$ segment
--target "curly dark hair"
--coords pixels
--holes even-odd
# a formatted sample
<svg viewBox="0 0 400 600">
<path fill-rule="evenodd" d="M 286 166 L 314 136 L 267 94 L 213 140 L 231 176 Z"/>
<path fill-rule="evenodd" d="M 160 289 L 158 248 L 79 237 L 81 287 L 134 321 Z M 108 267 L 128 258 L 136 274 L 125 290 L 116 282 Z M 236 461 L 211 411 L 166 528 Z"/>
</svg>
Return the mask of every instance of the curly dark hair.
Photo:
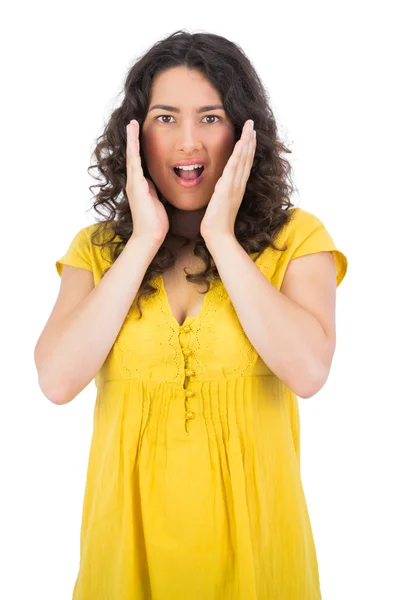
<svg viewBox="0 0 400 600">
<path fill-rule="evenodd" d="M 239 46 L 219 35 L 208 33 L 189 33 L 184 30 L 178 30 L 155 44 L 130 68 L 124 86 L 124 96 L 121 105 L 113 111 L 102 135 L 97 138 L 94 153 L 97 163 L 87 169 L 98 169 L 105 182 L 89 186 L 91 193 L 95 187 L 100 189 L 95 196 L 93 207 L 103 218 L 92 235 L 92 243 L 103 248 L 111 246 L 111 264 L 116 260 L 133 232 L 134 225 L 126 190 L 127 177 L 126 168 L 126 126 L 133 118 L 139 122 L 140 130 L 148 111 L 153 80 L 159 73 L 178 66 L 183 66 L 200 71 L 219 92 L 225 110 L 235 126 L 235 143 L 240 138 L 245 121 L 252 118 L 257 135 L 257 145 L 244 196 L 235 221 L 234 231 L 236 239 L 248 254 L 261 252 L 270 246 L 279 251 L 287 250 L 276 247 L 273 240 L 291 217 L 289 210 L 294 206 L 289 200 L 294 188 L 291 176 L 291 166 L 280 153 L 292 153 L 278 138 L 276 122 L 269 103 L 269 96 L 250 61 Z M 150 282 L 154 276 L 170 269 L 176 263 L 176 256 L 172 250 L 165 246 L 165 239 L 146 271 L 135 299 L 141 317 L 141 299 L 155 292 L 155 287 Z M 206 294 L 212 279 L 220 279 L 216 266 L 203 238 L 199 233 L 193 253 L 205 261 L 205 269 L 200 273 L 186 275 L 187 281 L 207 285 Z M 141 158 L 144 176 L 151 180 L 142 151 L 142 142 L 140 137 Z M 155 185 L 159 197 L 168 212 L 169 203 Z M 109 239 L 104 239 L 103 232 L 109 233 Z M 106 209 L 106 215 L 99 209 L 100 205 Z M 118 235 L 121 241 L 114 241 Z M 98 182 L 102 177 L 94 177 Z"/>
</svg>

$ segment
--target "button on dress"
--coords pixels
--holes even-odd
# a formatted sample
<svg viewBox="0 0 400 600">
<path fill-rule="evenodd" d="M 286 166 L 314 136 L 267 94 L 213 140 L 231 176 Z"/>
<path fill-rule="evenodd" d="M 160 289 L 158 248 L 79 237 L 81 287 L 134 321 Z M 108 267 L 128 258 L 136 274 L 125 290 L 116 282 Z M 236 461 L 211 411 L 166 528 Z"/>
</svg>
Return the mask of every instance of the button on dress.
<svg viewBox="0 0 400 600">
<path fill-rule="evenodd" d="M 188 316 L 181 326 L 172 314 L 161 275 L 154 276 L 155 295 L 142 301 L 143 318 L 139 321 L 137 308 L 132 306 L 105 361 L 94 380 L 97 388 L 80 536 L 80 562 L 72 600 L 316 600 L 321 598 L 317 556 L 300 473 L 300 422 L 297 396 L 263 362 L 244 332 L 222 281 L 212 281 L 198 316 Z M 271 248 L 249 255 L 266 278 L 279 290 L 290 259 L 317 252 L 333 252 L 338 287 L 347 271 L 347 258 L 336 247 L 324 224 L 313 214 L 298 207 L 274 241 L 280 247 L 287 243 L 287 250 L 281 253 Z M 63 263 L 91 271 L 97 286 L 103 270 L 110 265 L 90 239 L 96 223 L 79 230 L 64 256 L 55 263 L 60 277 Z"/>
</svg>

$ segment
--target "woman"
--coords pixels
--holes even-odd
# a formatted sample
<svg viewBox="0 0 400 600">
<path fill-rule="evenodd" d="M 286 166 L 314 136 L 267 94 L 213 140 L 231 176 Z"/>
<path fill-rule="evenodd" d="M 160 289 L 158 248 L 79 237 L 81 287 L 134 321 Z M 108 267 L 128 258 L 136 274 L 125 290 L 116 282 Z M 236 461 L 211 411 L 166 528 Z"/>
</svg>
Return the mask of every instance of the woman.
<svg viewBox="0 0 400 600">
<path fill-rule="evenodd" d="M 316 553 L 300 475 L 298 394 L 305 399 L 317 393 L 327 380 L 335 348 L 335 293 L 347 270 L 347 261 L 318 217 L 291 204 L 290 166 L 280 153 L 289 151 L 278 139 L 276 123 L 265 91 L 249 60 L 235 44 L 215 34 L 177 32 L 156 44 L 129 70 L 122 105 L 114 111 L 95 150 L 98 171 L 105 177 L 93 205 L 108 210 L 107 218 L 78 231 L 65 255 L 55 264 L 62 279 L 59 296 L 34 352 L 42 390 L 56 405 L 70 402 L 95 377 L 97 393 L 81 530 L 81 562 L 73 596 L 75 600 L 181 599 L 186 600 L 315 600 L 321 597 Z"/>
</svg>

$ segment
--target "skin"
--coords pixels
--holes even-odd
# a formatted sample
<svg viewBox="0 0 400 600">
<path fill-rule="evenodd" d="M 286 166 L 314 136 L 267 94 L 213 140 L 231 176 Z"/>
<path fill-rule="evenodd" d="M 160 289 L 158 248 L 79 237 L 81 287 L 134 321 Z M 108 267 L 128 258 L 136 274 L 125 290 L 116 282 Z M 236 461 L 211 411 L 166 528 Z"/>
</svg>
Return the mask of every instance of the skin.
<svg viewBox="0 0 400 600">
<path fill-rule="evenodd" d="M 154 87 L 151 105 L 155 103 L 169 104 L 180 107 L 182 112 L 173 116 L 171 125 L 155 124 L 150 118 L 164 113 L 155 111 L 148 114 L 144 125 L 146 150 L 145 158 L 153 180 L 173 207 L 173 232 L 190 234 L 201 232 L 244 331 L 261 358 L 274 374 L 296 394 L 307 399 L 321 389 L 328 377 L 335 347 L 335 313 L 336 275 L 332 252 L 322 251 L 295 258 L 287 269 L 280 290 L 266 277 L 238 242 L 234 234 L 234 224 L 243 196 L 254 157 L 256 138 L 251 130 L 251 118 L 244 124 L 240 140 L 235 143 L 233 126 L 222 111 L 223 120 L 215 125 L 203 124 L 208 120 L 195 113 L 197 107 L 219 100 L 218 94 L 201 74 L 182 68 L 175 68 L 159 76 Z M 189 190 L 179 187 L 171 173 L 171 163 L 183 158 L 202 157 L 208 163 L 208 172 L 203 186 Z"/>
<path fill-rule="evenodd" d="M 142 147 L 148 170 L 154 183 L 171 205 L 168 209 L 170 221 L 170 235 L 177 238 L 181 235 L 194 239 L 200 231 L 200 225 L 217 183 L 235 147 L 235 133 L 234 126 L 224 109 L 215 109 L 197 114 L 197 108 L 208 105 L 222 105 L 222 100 L 219 93 L 201 72 L 185 67 L 176 67 L 159 74 L 154 81 L 147 115 L 142 125 Z M 203 182 L 198 186 L 186 189 L 180 186 L 175 180 L 171 165 L 177 161 L 192 158 L 200 158 L 206 162 L 206 172 Z M 169 105 L 180 109 L 180 113 L 159 109 L 150 110 L 154 104 Z"/>
</svg>

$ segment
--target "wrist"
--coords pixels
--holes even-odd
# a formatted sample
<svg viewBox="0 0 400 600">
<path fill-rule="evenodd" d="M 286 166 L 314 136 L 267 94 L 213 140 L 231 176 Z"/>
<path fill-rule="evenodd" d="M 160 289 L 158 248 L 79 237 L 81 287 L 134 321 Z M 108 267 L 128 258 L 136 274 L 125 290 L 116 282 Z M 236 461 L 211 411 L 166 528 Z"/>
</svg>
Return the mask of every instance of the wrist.
<svg viewBox="0 0 400 600">
<path fill-rule="evenodd" d="M 214 249 L 227 244 L 232 243 L 232 241 L 237 242 L 235 235 L 227 232 L 225 233 L 211 234 L 204 236 L 203 234 L 203 238 L 208 249 L 209 249 L 211 253 L 213 248 Z"/>
<path fill-rule="evenodd" d="M 145 236 L 135 235 L 133 233 L 127 242 L 126 247 L 133 247 L 137 250 L 138 249 L 142 252 L 151 254 L 153 256 L 157 253 L 159 249 L 163 242 L 163 240 L 158 240 L 147 237 L 149 236 Z"/>
</svg>

